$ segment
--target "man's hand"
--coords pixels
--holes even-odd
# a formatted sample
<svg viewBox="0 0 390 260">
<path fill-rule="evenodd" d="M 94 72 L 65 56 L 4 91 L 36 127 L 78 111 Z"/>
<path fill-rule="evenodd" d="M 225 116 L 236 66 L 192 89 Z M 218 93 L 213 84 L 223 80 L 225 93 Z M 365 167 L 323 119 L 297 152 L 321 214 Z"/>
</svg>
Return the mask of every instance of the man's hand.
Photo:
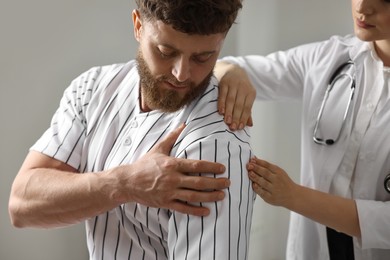
<svg viewBox="0 0 390 260">
<path fill-rule="evenodd" d="M 199 160 L 194 160 L 170 157 L 169 154 L 172 147 L 178 137 L 185 126 L 184 125 L 171 133 L 163 140 L 157 144 L 146 154 L 133 164 L 134 169 L 127 173 L 132 183 L 128 191 L 132 200 L 147 206 L 165 208 L 177 211 L 182 213 L 200 216 L 204 216 L 209 214 L 209 210 L 204 207 L 191 205 L 191 203 L 208 202 L 212 202 L 222 200 L 225 196 L 222 190 L 226 188 L 230 185 L 230 181 L 226 178 L 217 178 L 201 176 L 193 176 L 188 173 L 209 173 L 220 174 L 224 172 L 225 168 L 222 164 Z"/>
<path fill-rule="evenodd" d="M 251 126 L 253 125 L 251 114 L 252 107 L 256 96 L 256 92 L 249 79 L 245 71 L 237 65 L 221 62 L 217 62 L 214 73 L 220 82 L 219 87 L 218 108 L 220 113 L 225 116 L 225 122 L 229 125 L 232 130 L 243 129 L 246 125 Z"/>
</svg>

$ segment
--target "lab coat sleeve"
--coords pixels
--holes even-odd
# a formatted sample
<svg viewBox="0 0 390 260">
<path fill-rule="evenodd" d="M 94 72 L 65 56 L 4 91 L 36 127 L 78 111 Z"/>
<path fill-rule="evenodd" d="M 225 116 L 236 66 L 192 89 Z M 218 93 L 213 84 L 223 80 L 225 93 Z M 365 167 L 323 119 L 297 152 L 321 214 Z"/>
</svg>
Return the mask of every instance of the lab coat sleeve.
<svg viewBox="0 0 390 260">
<path fill-rule="evenodd" d="M 301 100 L 305 92 L 310 94 L 313 88 L 319 85 L 324 76 L 329 72 L 324 72 L 324 68 L 333 68 L 332 60 L 334 62 L 340 58 L 340 44 L 335 44 L 341 40 L 335 36 L 328 41 L 316 42 L 302 45 L 283 51 L 277 51 L 266 56 L 256 55 L 240 56 L 236 57 L 232 56 L 223 57 L 221 61 L 232 63 L 240 66 L 246 71 L 253 86 L 256 88 L 258 100 L 274 100 L 278 101 L 295 100 Z M 343 52 L 342 59 L 348 60 L 347 54 Z"/>
<path fill-rule="evenodd" d="M 304 78 L 305 63 L 298 53 L 301 52 L 297 49 L 293 49 L 286 52 L 276 52 L 266 56 L 252 55 L 236 57 L 228 56 L 221 60 L 236 64 L 245 69 L 251 81 L 257 92 L 257 99 L 262 100 L 266 100 L 270 99 L 283 101 L 288 100 L 299 100 L 302 98 Z"/>
<path fill-rule="evenodd" d="M 359 217 L 359 221 L 361 232 L 361 247 L 364 249 L 374 248 L 383 249 L 390 249 L 390 226 L 389 222 L 390 218 L 390 202 L 386 202 L 365 200 L 357 200 L 356 203 Z"/>
</svg>

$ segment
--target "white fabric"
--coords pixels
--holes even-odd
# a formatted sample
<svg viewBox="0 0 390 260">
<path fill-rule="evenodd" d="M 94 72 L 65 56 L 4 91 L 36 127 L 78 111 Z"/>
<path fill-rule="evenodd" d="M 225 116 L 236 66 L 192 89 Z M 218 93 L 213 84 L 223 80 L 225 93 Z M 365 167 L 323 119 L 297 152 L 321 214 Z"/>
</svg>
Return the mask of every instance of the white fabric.
<svg viewBox="0 0 390 260">
<path fill-rule="evenodd" d="M 130 163 L 146 153 L 156 142 L 184 122 L 188 125 L 181 134 L 171 152 L 172 156 L 221 162 L 228 168 L 223 176 L 230 178 L 232 185 L 227 189 L 225 199 L 216 203 L 203 203 L 212 210 L 208 217 L 195 217 L 164 209 L 146 207 L 135 203 L 128 203 L 86 221 L 87 242 L 91 259 L 235 259 L 239 260 L 247 258 L 253 204 L 255 196 L 247 175 L 246 164 L 252 155 L 250 146 L 248 128 L 242 131 L 230 132 L 217 111 L 217 102 L 218 90 L 214 78 L 205 92 L 199 99 L 183 109 L 174 113 L 162 113 L 158 111 L 142 113 L 139 107 L 139 77 L 134 61 L 130 61 L 130 70 L 119 84 L 109 84 L 124 65 L 116 65 L 93 68 L 75 79 L 65 93 L 60 106 L 53 118 L 50 127 L 31 149 L 39 151 L 67 163 L 83 172 L 95 172 Z"/>
<path fill-rule="evenodd" d="M 389 80 L 381 61 L 375 58 L 375 54 L 371 44 L 363 42 L 352 36 L 340 37 L 335 36 L 327 41 L 303 45 L 283 52 L 277 52 L 265 57 L 258 56 L 232 57 L 223 58 L 245 68 L 257 90 L 257 100 L 278 100 L 297 99 L 302 100 L 302 131 L 301 184 L 325 192 L 333 192 L 354 198 L 356 201 L 362 236 L 361 242 L 354 239 L 355 260 L 390 259 L 390 194 L 384 190 L 384 179 L 390 172 L 390 99 L 388 94 Z M 347 126 L 342 132 L 339 140 L 332 146 L 317 145 L 313 141 L 313 132 L 316 120 L 327 85 L 331 76 L 338 67 L 350 59 L 355 62 L 356 92 L 353 107 L 353 114 L 347 118 Z M 287 253 L 287 260 L 314 260 L 329 259 L 325 227 L 297 214 L 291 213 Z M 344 181 L 344 185 L 338 185 L 339 180 Z M 333 107 L 330 99 L 327 106 Z M 335 109 L 335 113 L 345 113 Z"/>
</svg>

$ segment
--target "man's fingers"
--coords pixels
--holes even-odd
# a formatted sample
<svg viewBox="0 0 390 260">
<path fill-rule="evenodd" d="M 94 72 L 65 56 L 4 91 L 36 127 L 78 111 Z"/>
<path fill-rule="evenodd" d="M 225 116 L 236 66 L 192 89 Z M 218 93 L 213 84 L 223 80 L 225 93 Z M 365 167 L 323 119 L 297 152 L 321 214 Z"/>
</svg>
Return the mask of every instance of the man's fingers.
<svg viewBox="0 0 390 260">
<path fill-rule="evenodd" d="M 179 127 L 172 131 L 162 140 L 156 144 L 152 150 L 159 150 L 163 153 L 167 155 L 169 155 L 170 151 L 175 143 L 177 139 L 185 127 L 185 125 L 184 123 L 179 126 Z"/>
<path fill-rule="evenodd" d="M 185 159 L 181 158 L 176 158 L 177 166 L 176 170 L 180 172 L 193 173 L 209 173 L 220 174 L 225 172 L 225 167 L 223 164 L 219 163 L 202 160 Z"/>
<path fill-rule="evenodd" d="M 189 204 L 185 202 L 178 201 L 171 204 L 169 208 L 175 211 L 185 214 L 197 216 L 205 216 L 209 215 L 210 211 L 208 208 L 204 207 L 196 206 Z"/>
<path fill-rule="evenodd" d="M 214 202 L 223 200 L 225 196 L 225 192 L 220 190 L 216 191 L 203 191 L 189 190 L 181 189 L 176 195 L 177 199 L 180 201 L 184 201 L 190 203 L 199 203 Z"/>
<path fill-rule="evenodd" d="M 209 214 L 209 209 L 195 204 L 199 203 L 203 203 L 220 201 L 224 199 L 225 195 L 224 191 L 212 191 L 208 192 L 204 191 L 182 190 L 178 195 L 178 199 L 170 205 L 170 208 L 185 214 L 200 216 L 205 216 Z"/>
<path fill-rule="evenodd" d="M 187 177 L 183 178 L 180 184 L 180 187 L 185 190 L 194 191 L 196 194 L 196 191 L 210 191 L 221 190 L 229 187 L 230 185 L 230 180 L 226 178 L 215 178 L 211 177 L 193 176 L 185 176 Z M 216 194 L 209 194 L 211 196 Z"/>
</svg>

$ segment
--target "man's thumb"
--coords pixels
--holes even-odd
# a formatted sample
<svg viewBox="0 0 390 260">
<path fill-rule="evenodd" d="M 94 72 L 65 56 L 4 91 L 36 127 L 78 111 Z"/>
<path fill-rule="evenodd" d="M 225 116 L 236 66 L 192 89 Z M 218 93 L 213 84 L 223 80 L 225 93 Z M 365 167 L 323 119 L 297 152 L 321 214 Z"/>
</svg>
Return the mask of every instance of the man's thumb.
<svg viewBox="0 0 390 260">
<path fill-rule="evenodd" d="M 169 154 L 175 142 L 185 127 L 185 124 L 183 123 L 177 128 L 168 134 L 163 140 L 158 143 L 155 147 L 161 150 L 161 152 L 166 153 L 164 154 Z"/>
</svg>

